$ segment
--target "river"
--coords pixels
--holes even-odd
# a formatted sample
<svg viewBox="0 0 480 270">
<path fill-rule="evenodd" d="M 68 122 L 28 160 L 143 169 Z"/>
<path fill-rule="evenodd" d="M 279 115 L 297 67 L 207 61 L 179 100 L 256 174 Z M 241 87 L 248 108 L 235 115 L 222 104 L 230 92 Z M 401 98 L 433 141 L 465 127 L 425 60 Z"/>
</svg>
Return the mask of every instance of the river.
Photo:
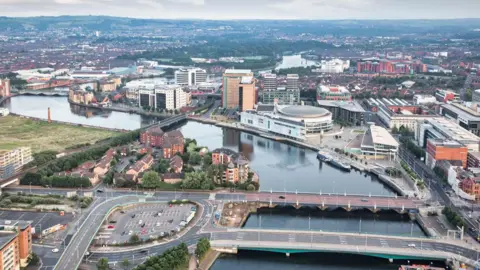
<svg viewBox="0 0 480 270">
<path fill-rule="evenodd" d="M 350 194 L 394 195 L 395 193 L 372 175 L 355 171 L 348 173 L 318 162 L 314 151 L 278 142 L 235 130 L 190 121 L 179 128 L 186 137 L 196 139 L 199 145 L 205 146 L 212 150 L 222 146 L 243 153 L 250 161 L 250 167 L 259 175 L 261 190 L 268 190 L 298 192 Z M 268 209 L 251 216 L 245 225 L 247 227 L 259 227 L 261 222 L 263 228 L 289 228 L 308 229 L 308 223 L 312 229 L 320 230 L 357 231 L 401 235 L 423 235 L 416 223 L 412 226 L 408 218 L 390 213 L 376 215 L 365 212 L 354 212 L 350 213 L 338 212 L 302 211 L 292 210 L 280 212 Z M 70 105 L 65 97 L 16 96 L 12 98 L 4 104 L 13 113 L 47 119 L 47 108 L 51 107 L 52 119 L 90 125 L 132 130 L 153 122 L 155 119 L 132 114 L 88 109 Z M 325 269 L 329 270 L 350 269 L 396 269 L 393 264 L 385 265 L 385 261 L 374 259 L 375 266 L 364 266 L 371 264 L 371 259 L 359 258 L 357 266 L 357 258 L 352 258 L 356 263 L 346 263 L 343 257 L 333 260 L 326 259 L 320 263 L 307 255 L 295 255 L 288 259 L 284 255 L 242 252 L 237 256 L 224 256 L 216 262 L 213 269 L 241 269 L 252 267 L 264 269 Z"/>
</svg>

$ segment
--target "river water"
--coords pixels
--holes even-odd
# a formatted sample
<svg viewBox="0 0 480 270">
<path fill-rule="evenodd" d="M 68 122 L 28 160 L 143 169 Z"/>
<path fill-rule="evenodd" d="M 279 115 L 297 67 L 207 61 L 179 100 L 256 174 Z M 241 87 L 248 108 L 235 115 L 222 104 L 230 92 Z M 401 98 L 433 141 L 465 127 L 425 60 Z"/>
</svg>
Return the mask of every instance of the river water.
<svg viewBox="0 0 480 270">
<path fill-rule="evenodd" d="M 354 171 L 348 173 L 318 162 L 314 151 L 274 141 L 238 131 L 190 121 L 179 128 L 186 137 L 196 139 L 199 145 L 207 147 L 211 150 L 222 146 L 243 153 L 250 161 L 250 167 L 259 175 L 261 190 L 299 192 L 348 194 L 379 195 L 392 195 L 396 194 L 374 176 Z M 277 228 L 278 229 L 289 228 L 308 229 L 309 224 L 311 229 L 329 231 L 366 232 L 399 235 L 424 235 L 415 222 L 412 226 L 407 217 L 389 213 L 377 215 L 366 212 L 345 213 L 340 211 L 326 212 L 308 210 L 277 210 L 265 209 L 247 219 L 245 227 Z M 12 112 L 17 114 L 47 119 L 47 108 L 51 107 L 51 119 L 81 124 L 131 130 L 153 123 L 155 119 L 132 114 L 88 109 L 70 105 L 65 97 L 17 96 L 2 104 Z M 285 258 L 284 255 L 247 252 L 242 252 L 237 256 L 224 256 L 216 262 L 212 269 L 243 269 L 253 267 L 264 269 L 324 269 L 329 270 L 352 269 L 397 269 L 393 264 L 386 264 L 383 260 L 360 258 L 353 258 L 354 264 L 346 263 L 344 258 L 331 259 L 327 258 L 319 264 L 316 256 L 302 255 L 296 254 L 290 258 Z"/>
</svg>

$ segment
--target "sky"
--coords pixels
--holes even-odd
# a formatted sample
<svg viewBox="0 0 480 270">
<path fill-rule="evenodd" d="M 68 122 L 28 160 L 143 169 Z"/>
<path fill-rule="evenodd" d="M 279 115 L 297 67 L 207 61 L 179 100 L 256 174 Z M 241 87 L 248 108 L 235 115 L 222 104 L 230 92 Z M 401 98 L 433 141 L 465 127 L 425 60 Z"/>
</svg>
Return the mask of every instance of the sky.
<svg viewBox="0 0 480 270">
<path fill-rule="evenodd" d="M 70 15 L 103 15 L 142 18 L 163 19 L 182 19 L 186 18 L 227 20 L 234 19 L 324 19 L 429 19 L 480 18 L 480 0 L 0 0 L 0 16 L 47 16 Z"/>
</svg>

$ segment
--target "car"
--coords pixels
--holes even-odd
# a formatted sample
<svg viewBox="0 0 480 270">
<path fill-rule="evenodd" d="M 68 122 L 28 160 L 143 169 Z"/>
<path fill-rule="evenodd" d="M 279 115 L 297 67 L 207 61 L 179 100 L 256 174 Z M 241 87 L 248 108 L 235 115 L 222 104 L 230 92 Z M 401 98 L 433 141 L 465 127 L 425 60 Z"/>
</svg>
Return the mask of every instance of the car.
<svg viewBox="0 0 480 270">
<path fill-rule="evenodd" d="M 173 219 L 168 220 L 169 223 L 172 223 L 173 221 Z"/>
<path fill-rule="evenodd" d="M 361 199 L 362 202 L 368 202 L 368 199 Z"/>
<path fill-rule="evenodd" d="M 139 220 L 139 225 L 143 224 L 143 220 Z"/>
<path fill-rule="evenodd" d="M 128 235 L 132 235 L 133 233 L 134 232 L 130 230 L 128 234 Z"/>
<path fill-rule="evenodd" d="M 53 253 L 58 253 L 59 251 L 59 249 L 57 248 L 55 248 L 53 249 L 52 250 Z"/>
<path fill-rule="evenodd" d="M 10 220 L 6 220 L 4 223 L 7 225 L 11 224 L 12 222 Z"/>
<path fill-rule="evenodd" d="M 132 216 L 131 214 L 131 218 L 135 218 L 136 214 L 133 214 Z"/>
<path fill-rule="evenodd" d="M 180 204 L 181 207 L 183 207 L 183 204 Z"/>
<path fill-rule="evenodd" d="M 147 253 L 149 251 L 147 250 L 141 250 L 140 253 Z"/>
<path fill-rule="evenodd" d="M 113 229 L 116 227 L 113 225 L 108 225 L 107 229 L 108 228 L 109 229 Z"/>
<path fill-rule="evenodd" d="M 165 232 L 161 232 L 160 235 L 161 237 L 165 236 Z"/>
<path fill-rule="evenodd" d="M 109 223 L 117 223 L 117 221 L 115 220 L 110 220 Z"/>
<path fill-rule="evenodd" d="M 279 196 L 279 199 L 285 199 L 285 196 Z"/>
<path fill-rule="evenodd" d="M 103 190 L 99 189 L 95 191 L 99 192 L 97 193 L 103 193 Z"/>
<path fill-rule="evenodd" d="M 120 234 L 123 236 L 127 233 L 124 231 Z"/>
<path fill-rule="evenodd" d="M 160 225 L 159 221 L 157 224 L 156 222 L 156 226 L 160 226 Z"/>
<path fill-rule="evenodd" d="M 172 204 L 170 204 L 169 207 L 172 207 Z"/>
<path fill-rule="evenodd" d="M 144 228 L 146 224 L 144 223 L 140 226 L 143 228 Z"/>
<path fill-rule="evenodd" d="M 417 246 L 413 243 L 411 243 L 407 245 L 409 246 L 407 247 L 411 247 L 414 248 Z"/>
<path fill-rule="evenodd" d="M 121 210 L 120 213 L 123 214 L 126 212 L 123 210 Z"/>
</svg>

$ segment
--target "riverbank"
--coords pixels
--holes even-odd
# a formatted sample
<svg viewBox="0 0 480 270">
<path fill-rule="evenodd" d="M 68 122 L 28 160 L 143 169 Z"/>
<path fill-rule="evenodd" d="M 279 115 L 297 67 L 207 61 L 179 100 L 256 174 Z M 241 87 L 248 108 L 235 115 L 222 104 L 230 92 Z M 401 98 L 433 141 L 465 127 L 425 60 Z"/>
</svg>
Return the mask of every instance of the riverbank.
<svg viewBox="0 0 480 270">
<path fill-rule="evenodd" d="M 206 124 L 210 124 L 219 127 L 232 129 L 244 132 L 268 139 L 288 144 L 305 148 L 316 152 L 321 150 L 330 152 L 333 156 L 337 157 L 337 154 L 329 149 L 308 143 L 283 137 L 276 136 L 265 132 L 249 128 L 243 126 L 238 123 L 230 123 L 220 122 L 212 119 L 188 116 L 188 120 L 189 120 Z M 359 171 L 372 173 L 376 175 L 380 181 L 402 196 L 414 197 L 415 194 L 419 195 L 416 191 L 406 187 L 392 178 L 387 176 L 382 170 L 383 168 L 372 163 L 371 162 L 366 164 L 347 158 L 347 159 L 351 164 L 353 168 Z M 342 157 L 344 160 L 346 157 Z"/>
<path fill-rule="evenodd" d="M 68 98 L 68 102 L 72 105 L 88 108 L 100 110 L 111 111 L 121 112 L 141 115 L 149 117 L 156 117 L 162 119 L 164 119 L 175 115 L 176 114 L 171 114 L 155 112 L 149 112 L 139 108 L 125 108 L 116 106 L 102 107 L 92 105 L 73 102 L 69 99 Z"/>
<path fill-rule="evenodd" d="M 31 147 L 33 153 L 49 150 L 59 152 L 77 145 L 93 144 L 99 141 L 116 135 L 119 130 L 113 130 L 106 128 L 102 128 L 72 124 L 73 123 L 64 123 L 60 121 L 54 121 L 48 124 L 48 120 L 31 117 L 19 116 L 13 114 L 0 118 L 0 149 L 8 150 L 20 147 Z"/>
</svg>

